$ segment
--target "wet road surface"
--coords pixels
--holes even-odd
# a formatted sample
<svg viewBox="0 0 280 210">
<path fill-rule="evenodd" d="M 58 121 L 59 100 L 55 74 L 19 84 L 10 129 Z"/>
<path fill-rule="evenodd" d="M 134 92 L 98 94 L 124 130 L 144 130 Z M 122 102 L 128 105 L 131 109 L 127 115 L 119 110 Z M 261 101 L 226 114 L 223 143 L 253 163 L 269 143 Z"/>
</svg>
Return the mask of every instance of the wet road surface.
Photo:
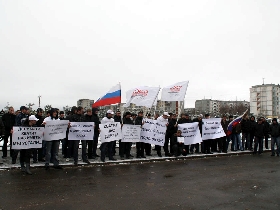
<svg viewBox="0 0 280 210">
<path fill-rule="evenodd" d="M 19 169 L 6 170 L 0 171 L 0 209 L 120 209 L 235 209 L 280 209 L 280 157 L 270 157 L 270 152 L 255 156 L 249 155 L 214 157 L 195 159 L 138 164 L 93 166 L 65 167 L 62 171 L 51 168 L 48 172 L 41 168 L 32 168 L 33 175 L 22 175 Z"/>
</svg>

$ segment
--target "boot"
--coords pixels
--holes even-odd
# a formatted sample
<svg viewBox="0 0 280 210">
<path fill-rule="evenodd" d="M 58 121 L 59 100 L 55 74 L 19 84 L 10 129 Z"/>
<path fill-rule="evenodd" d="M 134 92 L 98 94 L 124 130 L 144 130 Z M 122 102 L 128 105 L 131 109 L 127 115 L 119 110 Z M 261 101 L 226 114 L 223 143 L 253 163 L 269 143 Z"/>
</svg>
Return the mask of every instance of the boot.
<svg viewBox="0 0 280 210">
<path fill-rule="evenodd" d="M 20 163 L 21 165 L 21 172 L 25 172 L 26 170 L 25 165 L 24 167 L 24 163 Z"/>
<path fill-rule="evenodd" d="M 32 174 L 30 170 L 30 163 L 26 163 L 26 172 L 25 170 L 26 174 L 31 175 L 32 175 Z"/>
</svg>

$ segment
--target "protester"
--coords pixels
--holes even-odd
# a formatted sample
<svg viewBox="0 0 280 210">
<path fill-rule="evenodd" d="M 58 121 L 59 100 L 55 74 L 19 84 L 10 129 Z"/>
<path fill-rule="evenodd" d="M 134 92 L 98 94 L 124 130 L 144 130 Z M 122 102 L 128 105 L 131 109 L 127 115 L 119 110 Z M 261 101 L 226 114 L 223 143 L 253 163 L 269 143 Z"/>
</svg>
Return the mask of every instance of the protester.
<svg viewBox="0 0 280 210">
<path fill-rule="evenodd" d="M 2 133 L 2 135 L 4 139 L 3 148 L 2 146 L 3 154 L 2 158 L 7 158 L 7 148 L 9 138 L 10 140 L 10 145 L 12 145 L 12 135 L 11 131 L 15 123 L 15 119 L 16 117 L 14 113 L 14 108 L 9 106 L 8 113 L 6 113 L 2 116 L 2 120 L 5 128 L 5 132 Z M 13 151 L 10 146 L 10 157 L 12 157 L 12 153 Z"/>
<path fill-rule="evenodd" d="M 182 137 L 181 134 L 182 133 L 181 130 L 177 130 L 177 132 L 173 134 L 172 139 L 171 137 L 172 151 L 173 151 L 172 155 L 174 155 L 176 157 L 180 156 L 180 155 L 185 153 L 187 151 L 184 148 L 184 143 L 178 142 L 178 137 Z"/>
<path fill-rule="evenodd" d="M 101 153 L 101 161 L 104 162 L 105 162 L 106 153 L 106 149 L 108 152 L 109 160 L 116 161 L 116 160 L 113 156 L 112 150 L 113 144 L 113 142 L 103 142 L 100 147 Z M 113 117 L 114 113 L 112 110 L 108 110 L 106 114 L 106 118 L 105 116 L 101 121 L 101 124 L 111 123 L 115 122 L 114 121 Z"/>
<path fill-rule="evenodd" d="M 251 115 L 250 120 L 249 132 L 250 136 L 249 134 L 250 139 L 250 143 L 248 147 L 248 149 L 253 151 L 253 143 L 255 132 L 256 123 L 255 118 L 256 117 L 252 116 Z"/>
<path fill-rule="evenodd" d="M 203 115 L 201 113 L 197 118 L 193 119 L 193 122 L 198 122 L 198 124 L 201 136 L 202 136 L 202 119 Z M 195 153 L 197 153 L 198 155 L 199 151 L 199 143 L 195 143 L 197 144 L 192 144 L 190 148 L 190 153 L 193 154 L 194 152 L 194 147 L 195 149 Z M 204 145 L 202 141 L 201 144 L 201 151 L 204 150 Z"/>
<path fill-rule="evenodd" d="M 86 145 L 88 146 L 88 150 L 87 155 L 88 153 L 88 159 L 93 159 L 93 142 L 94 136 L 91 137 L 93 138 L 86 141 Z M 85 118 L 85 122 L 94 122 L 94 120 L 92 114 L 92 109 L 87 109 L 86 112 Z"/>
<path fill-rule="evenodd" d="M 32 174 L 30 170 L 30 161 L 32 149 L 21 149 L 20 158 L 21 167 L 21 171 L 24 172 L 29 175 L 33 175 Z M 24 127 L 36 127 L 36 122 L 40 119 L 38 119 L 33 115 L 32 115 L 28 117 L 29 118 L 25 120 L 23 124 Z"/>
<path fill-rule="evenodd" d="M 263 117 L 262 116 L 262 121 L 264 125 L 264 133 L 265 147 L 267 149 L 269 149 L 268 145 L 269 131 L 269 126 L 270 126 L 266 119 Z"/>
<path fill-rule="evenodd" d="M 242 146 L 246 151 L 250 146 L 250 122 L 249 118 L 247 114 L 245 114 L 240 123 L 241 123 L 242 137 Z"/>
<path fill-rule="evenodd" d="M 2 118 L 0 118 L 0 136 L 3 140 L 5 136 L 5 129 L 4 124 L 2 120 Z M 3 155 L 0 160 L 0 165 L 1 164 L 3 164 L 3 162 L 1 160 L 2 159 L 4 155 L 4 151 L 3 150 Z"/>
<path fill-rule="evenodd" d="M 275 156 L 275 143 L 277 147 L 276 152 L 276 153 L 278 157 L 280 153 L 280 125 L 278 123 L 276 118 L 273 118 L 272 121 L 272 123 L 269 128 L 269 132 L 271 136 L 271 156 Z"/>
<path fill-rule="evenodd" d="M 263 120 L 262 118 L 259 118 L 255 127 L 255 131 L 254 135 L 255 137 L 254 141 L 255 139 L 254 146 L 254 150 L 253 154 L 257 154 L 257 151 L 259 155 L 260 154 L 263 152 L 263 139 L 265 134 Z"/>
<path fill-rule="evenodd" d="M 26 114 L 27 112 L 27 108 L 25 106 L 21 106 L 20 108 L 20 112 L 16 117 L 15 122 L 15 126 L 22 126 L 26 119 L 27 119 L 28 115 Z M 17 157 L 20 150 L 13 150 L 12 155 L 12 164 L 15 164 L 16 162 Z M 24 163 L 20 163 L 21 165 Z"/>
<path fill-rule="evenodd" d="M 219 141 L 219 151 L 225 153 L 227 153 L 228 147 L 227 136 L 223 136 L 225 137 L 221 137 Z M 227 120 L 227 116 L 225 115 L 224 114 L 221 121 L 221 125 L 225 134 L 227 134 L 229 122 Z"/>
<path fill-rule="evenodd" d="M 121 112 L 119 111 L 118 110 L 114 116 L 114 122 L 119 122 L 121 124 L 122 123 Z M 113 142 L 113 147 L 112 149 L 113 157 L 116 153 L 116 141 Z M 120 146 L 121 139 L 119 140 L 119 144 Z"/>
<path fill-rule="evenodd" d="M 85 117 L 83 113 L 83 107 L 79 106 L 77 109 L 77 110 L 76 114 L 74 114 L 71 120 L 71 122 L 85 122 Z M 77 166 L 78 164 L 78 152 L 80 140 L 71 140 L 73 143 L 73 151 L 74 165 Z M 86 152 L 87 148 L 87 142 L 86 140 L 82 140 L 82 159 L 84 163 L 90 164 L 90 163 L 87 156 Z"/>
<path fill-rule="evenodd" d="M 93 121 L 95 124 L 94 132 L 93 145 L 93 159 L 97 157 L 101 157 L 97 154 L 98 136 L 99 138 L 99 124 L 101 123 L 98 116 L 99 109 L 97 108 L 92 108 L 92 115 Z"/>
<path fill-rule="evenodd" d="M 45 162 L 44 158 L 45 154 L 45 141 L 43 140 L 42 144 L 42 148 L 36 148 L 32 149 L 33 157 L 33 163 L 37 163 L 38 161 L 43 162 Z M 44 127 L 43 123 L 44 119 L 43 114 L 43 109 L 39 108 L 37 110 L 37 114 L 34 116 L 39 120 L 36 122 L 36 126 L 39 127 Z"/>
<path fill-rule="evenodd" d="M 172 150 L 171 138 L 172 138 L 174 133 L 176 133 L 177 129 L 176 125 L 177 121 L 177 118 L 176 113 L 174 116 L 173 113 L 168 113 L 170 117 L 168 119 L 168 124 L 165 136 L 165 140 L 164 147 L 165 156 L 172 156 L 173 151 Z M 170 149 L 169 150 L 168 145 L 170 145 Z"/>
<path fill-rule="evenodd" d="M 56 140 L 48 141 L 44 142 L 46 143 L 46 147 L 45 164 L 45 169 L 48 170 L 49 170 L 50 167 L 49 166 L 51 158 L 51 153 L 55 154 L 54 155 L 53 159 L 52 159 L 54 166 L 52 166 L 56 169 L 62 169 L 62 168 L 59 164 L 58 155 L 60 140 L 58 139 Z M 52 108 L 50 111 L 50 116 L 45 118 L 43 122 L 44 125 L 47 124 L 48 121 L 59 120 L 57 110 Z"/>
<path fill-rule="evenodd" d="M 132 143 L 130 142 L 122 142 L 121 140 L 120 145 L 120 156 L 123 160 L 125 154 L 126 158 L 126 159 L 130 159 L 134 157 L 130 154 Z M 135 121 L 136 117 L 133 122 L 133 119 L 131 119 L 131 114 L 130 112 L 126 112 L 124 115 L 123 122 L 123 124 L 127 124 L 134 125 L 135 123 Z"/>
<path fill-rule="evenodd" d="M 145 144 L 144 142 L 137 142 L 136 145 L 136 154 L 137 158 L 146 158 L 146 156 L 144 156 L 144 152 Z M 138 114 L 138 115 L 135 120 L 135 125 L 139 125 L 142 126 L 143 124 L 143 111 L 139 111 Z"/>
<path fill-rule="evenodd" d="M 169 112 L 164 112 L 163 115 L 162 115 L 159 117 L 157 119 L 158 122 L 165 123 L 166 125 L 166 129 L 168 125 L 168 117 L 169 117 L 171 116 L 167 113 Z M 157 152 L 157 155 L 160 157 L 162 157 L 161 150 L 161 146 L 157 145 L 155 145 L 155 148 Z M 170 154 L 166 154 L 166 156 L 170 156 Z"/>
<path fill-rule="evenodd" d="M 177 125 L 180 124 L 188 123 L 192 123 L 191 119 L 189 119 L 189 114 L 185 113 L 182 113 L 181 116 L 182 117 L 178 120 Z M 184 148 L 186 152 L 183 154 L 188 155 L 189 153 L 189 145 L 184 145 Z"/>
</svg>

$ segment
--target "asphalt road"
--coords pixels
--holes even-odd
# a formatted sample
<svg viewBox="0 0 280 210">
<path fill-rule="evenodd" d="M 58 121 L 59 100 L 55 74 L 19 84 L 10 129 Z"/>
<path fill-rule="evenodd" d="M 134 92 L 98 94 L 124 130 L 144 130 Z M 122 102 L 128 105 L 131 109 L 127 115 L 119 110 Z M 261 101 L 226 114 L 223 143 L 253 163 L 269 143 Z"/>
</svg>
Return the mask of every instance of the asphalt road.
<svg viewBox="0 0 280 210">
<path fill-rule="evenodd" d="M 250 155 L 211 157 L 194 159 L 137 164 L 136 163 L 100 166 L 96 165 L 73 167 L 66 167 L 62 170 L 53 169 L 46 171 L 42 168 L 32 168 L 33 175 L 22 175 L 19 169 L 4 170 L 0 172 L 0 209 L 99 209 L 198 209 L 255 209 L 280 209 L 280 157 L 270 157 L 270 152 L 255 156 Z"/>
</svg>

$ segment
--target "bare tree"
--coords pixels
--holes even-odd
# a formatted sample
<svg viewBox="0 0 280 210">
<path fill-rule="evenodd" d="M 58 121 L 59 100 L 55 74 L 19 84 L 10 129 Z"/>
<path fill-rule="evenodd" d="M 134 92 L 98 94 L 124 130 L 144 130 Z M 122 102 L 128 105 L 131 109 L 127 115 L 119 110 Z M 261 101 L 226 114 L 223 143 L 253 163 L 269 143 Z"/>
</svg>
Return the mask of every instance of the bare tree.
<svg viewBox="0 0 280 210">
<path fill-rule="evenodd" d="M 52 109 L 52 105 L 45 105 L 44 108 L 45 112 L 46 112 Z"/>
</svg>

